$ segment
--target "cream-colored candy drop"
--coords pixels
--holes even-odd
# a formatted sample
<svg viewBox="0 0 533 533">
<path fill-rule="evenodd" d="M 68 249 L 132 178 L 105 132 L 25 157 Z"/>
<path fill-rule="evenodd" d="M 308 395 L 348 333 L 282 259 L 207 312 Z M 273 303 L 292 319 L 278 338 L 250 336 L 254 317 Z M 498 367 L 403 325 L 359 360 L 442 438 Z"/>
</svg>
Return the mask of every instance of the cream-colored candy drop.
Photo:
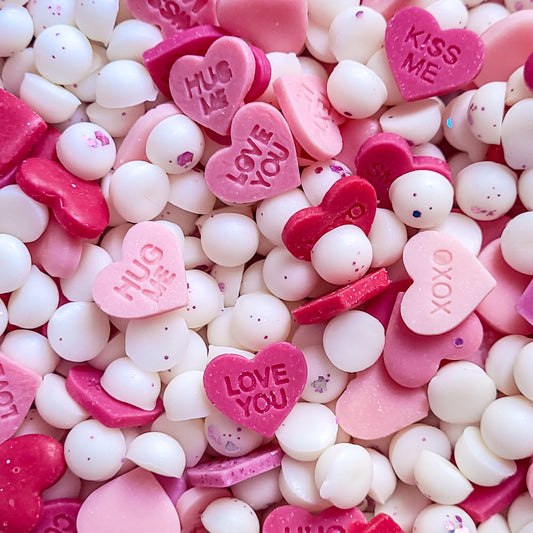
<svg viewBox="0 0 533 533">
<path fill-rule="evenodd" d="M 501 132 L 501 140 L 505 161 L 509 167 L 513 169 L 522 170 L 528 168 L 533 167 L 533 155 L 530 148 L 533 137 L 533 133 L 531 129 L 531 124 L 533 120 L 533 98 L 526 98 L 512 105 L 505 115 L 503 120 Z"/>
<path fill-rule="evenodd" d="M 532 383 L 533 375 L 533 343 L 529 342 L 519 350 L 513 365 L 513 375 L 515 383 L 521 394 L 532 401 L 533 398 L 533 387 Z"/>
<path fill-rule="evenodd" d="M 482 523 L 478 524 L 477 529 L 477 533 L 510 533 L 510 531 L 507 522 L 502 514 L 498 513 L 493 515 Z"/>
<path fill-rule="evenodd" d="M 372 481 L 368 494 L 376 503 L 384 504 L 395 491 L 397 483 L 397 479 L 391 464 L 389 460 L 386 456 L 371 448 L 367 448 L 367 452 L 368 452 L 372 461 L 373 469 Z"/>
<path fill-rule="evenodd" d="M 210 503 L 204 510 L 201 515 L 201 521 L 203 525 L 209 533 L 226 533 L 230 531 L 236 533 L 260 533 L 260 526 L 258 518 L 254 510 L 246 502 L 233 498 L 219 498 Z"/>
<path fill-rule="evenodd" d="M 512 502 L 507 511 L 507 520 L 509 528 L 512 532 L 519 532 L 529 524 L 533 522 L 533 500 L 530 494 L 526 491 L 520 495 Z"/>
<path fill-rule="evenodd" d="M 402 257 L 403 249 L 407 241 L 407 231 L 404 224 L 392 210 L 380 208 L 376 208 L 376 212 L 368 237 L 372 247 L 372 257 L 371 268 L 378 268 L 390 266 Z"/>
<path fill-rule="evenodd" d="M 130 19 L 119 23 L 114 27 L 107 47 L 106 54 L 110 61 L 121 59 L 128 59 L 142 62 L 142 54 L 148 49 L 153 47 L 163 40 L 160 31 L 157 26 L 135 19 Z"/>
<path fill-rule="evenodd" d="M 506 263 L 513 269 L 525 275 L 533 275 L 533 260 L 530 252 L 533 241 L 533 212 L 529 211 L 519 214 L 509 221 L 503 230 L 501 237 L 501 252 Z"/>
<path fill-rule="evenodd" d="M 476 527 L 474 522 L 470 516 L 462 509 L 458 506 L 450 505 L 432 504 L 423 509 L 417 516 L 413 526 L 413 532 L 420 533 L 435 533 L 435 524 L 443 524 L 444 527 L 449 524 L 448 530 L 453 531 L 462 529 L 469 533 L 476 533 Z"/>
<path fill-rule="evenodd" d="M 203 371 L 193 370 L 189 370 L 179 374 L 170 381 L 166 387 L 163 396 L 163 401 L 167 417 L 173 421 L 180 421 L 206 417 L 213 410 L 213 406 L 207 397 L 203 383 Z"/>
<path fill-rule="evenodd" d="M 481 141 L 488 144 L 500 144 L 501 128 L 504 114 L 505 102 L 506 82 L 491 82 L 482 86 L 476 90 L 471 99 L 468 111 L 468 120 L 473 134 Z"/>
</svg>

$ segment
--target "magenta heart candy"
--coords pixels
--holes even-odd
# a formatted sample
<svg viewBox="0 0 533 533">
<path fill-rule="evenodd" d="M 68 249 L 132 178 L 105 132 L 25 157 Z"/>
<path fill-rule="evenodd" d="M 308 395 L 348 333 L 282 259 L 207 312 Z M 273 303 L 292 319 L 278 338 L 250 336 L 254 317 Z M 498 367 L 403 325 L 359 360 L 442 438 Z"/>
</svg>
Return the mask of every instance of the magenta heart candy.
<svg viewBox="0 0 533 533">
<path fill-rule="evenodd" d="M 317 515 L 313 515 L 304 509 L 291 505 L 283 505 L 273 510 L 266 518 L 263 525 L 263 533 L 297 533 L 301 532 L 310 533 L 345 532 L 350 524 L 357 522 L 367 523 L 363 513 L 356 508 L 344 509 L 339 509 L 335 507 L 331 507 L 324 510 Z"/>
<path fill-rule="evenodd" d="M 210 190 L 225 202 L 244 203 L 252 202 L 271 197 L 299 186 L 300 176 L 294 142 L 289 128 L 280 112 L 268 103 L 254 102 L 242 107 L 235 115 L 231 128 L 232 146 L 217 151 L 208 161 L 205 170 L 205 179 Z"/>
<path fill-rule="evenodd" d="M 385 36 L 385 50 L 394 76 L 404 100 L 411 101 L 448 93 L 458 89 L 473 79 L 481 69 L 485 53 L 485 47 L 479 36 L 470 30 L 457 28 L 445 30 L 441 29 L 436 19 L 427 10 L 417 7 L 407 7 L 397 12 L 388 23 Z"/>
<path fill-rule="evenodd" d="M 267 346 L 257 353 L 253 359 L 230 353 L 219 355 L 209 362 L 204 373 L 204 385 L 207 396 L 216 408 L 234 421 L 267 437 L 272 437 L 294 406 L 305 386 L 307 375 L 307 366 L 304 356 L 298 348 L 287 342 L 277 342 Z"/>
<path fill-rule="evenodd" d="M 245 97 L 252 85 L 255 75 L 255 62 L 254 55 L 245 41 L 236 37 L 224 36 L 214 41 L 207 51 L 205 57 L 186 55 L 176 60 L 171 69 L 169 80 L 170 92 L 175 103 L 185 114 L 198 123 L 222 135 L 228 134 L 234 115 L 243 104 Z"/>
<path fill-rule="evenodd" d="M 76 533 L 76 519 L 82 503 L 79 499 L 61 498 L 61 499 L 51 500 L 44 502 L 43 507 L 42 515 L 38 524 L 34 530 L 30 533 Z"/>
</svg>

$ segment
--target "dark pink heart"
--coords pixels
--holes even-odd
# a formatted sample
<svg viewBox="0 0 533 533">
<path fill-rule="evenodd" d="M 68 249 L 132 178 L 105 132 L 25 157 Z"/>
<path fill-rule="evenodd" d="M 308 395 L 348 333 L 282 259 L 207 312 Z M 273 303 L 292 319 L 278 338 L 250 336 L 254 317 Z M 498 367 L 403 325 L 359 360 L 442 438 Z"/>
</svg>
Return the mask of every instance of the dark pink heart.
<svg viewBox="0 0 533 533">
<path fill-rule="evenodd" d="M 209 399 L 218 410 L 236 422 L 267 437 L 272 437 L 297 402 L 305 385 L 307 377 L 307 366 L 304 356 L 298 348 L 287 342 L 277 342 L 267 346 L 257 353 L 252 360 L 239 355 L 228 353 L 217 356 L 206 367 L 203 380 L 206 393 Z"/>
<path fill-rule="evenodd" d="M 411 101 L 448 93 L 458 89 L 473 79 L 481 69 L 485 54 L 485 46 L 480 37 L 470 30 L 457 28 L 446 30 L 441 29 L 436 19 L 427 10 L 417 7 L 407 7 L 397 12 L 388 23 L 385 36 L 385 50 L 394 76 L 404 100 Z"/>
</svg>

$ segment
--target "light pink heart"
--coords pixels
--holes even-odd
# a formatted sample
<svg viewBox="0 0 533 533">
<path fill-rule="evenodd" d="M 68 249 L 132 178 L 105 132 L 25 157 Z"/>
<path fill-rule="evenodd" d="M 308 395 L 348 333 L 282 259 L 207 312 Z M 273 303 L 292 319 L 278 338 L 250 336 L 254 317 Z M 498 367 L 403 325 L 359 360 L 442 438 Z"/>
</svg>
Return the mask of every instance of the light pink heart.
<svg viewBox="0 0 533 533">
<path fill-rule="evenodd" d="M 189 300 L 183 260 L 177 239 L 171 230 L 156 222 L 147 221 L 135 225 L 128 231 L 123 241 L 121 261 L 111 264 L 99 272 L 93 283 L 93 296 L 97 305 L 107 314 L 122 318 L 138 318 L 150 316 L 185 306 Z"/>
<path fill-rule="evenodd" d="M 227 135 L 235 113 L 242 105 L 255 77 L 255 60 L 252 52 L 246 42 L 236 37 L 225 36 L 216 40 L 209 48 L 205 57 L 186 55 L 176 60 L 170 71 L 169 84 L 172 97 L 177 106 L 191 119 L 221 135 Z"/>
<path fill-rule="evenodd" d="M 295 147 L 289 127 L 280 112 L 268 103 L 254 102 L 245 105 L 236 113 L 231 128 L 231 146 L 217 151 L 209 160 L 205 168 L 205 179 L 210 190 L 225 202 L 240 203 L 253 202 L 274 196 L 300 186 L 300 177 Z"/>
<path fill-rule="evenodd" d="M 277 342 L 269 345 L 258 352 L 253 359 L 230 353 L 220 355 L 211 360 L 205 369 L 203 381 L 207 396 L 216 408 L 234 421 L 267 437 L 272 437 L 297 402 L 306 383 L 307 369 L 305 358 L 299 349 L 287 342 Z"/>
<path fill-rule="evenodd" d="M 403 256 L 404 265 L 414 283 L 406 290 L 401 306 L 401 315 L 406 326 L 414 332 L 421 335 L 438 335 L 449 331 L 456 327 L 472 313 L 478 305 L 496 285 L 496 281 L 478 259 L 455 238 L 442 232 L 430 231 L 423 231 L 412 237 L 404 247 Z"/>
</svg>

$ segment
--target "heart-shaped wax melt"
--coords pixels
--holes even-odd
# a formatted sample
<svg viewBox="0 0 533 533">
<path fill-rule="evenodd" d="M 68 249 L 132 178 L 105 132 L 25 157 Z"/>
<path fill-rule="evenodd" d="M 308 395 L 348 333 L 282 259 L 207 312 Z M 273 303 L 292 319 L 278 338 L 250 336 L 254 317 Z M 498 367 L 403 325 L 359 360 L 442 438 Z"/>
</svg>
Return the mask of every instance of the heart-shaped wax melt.
<svg viewBox="0 0 533 533">
<path fill-rule="evenodd" d="M 82 503 L 80 500 L 67 498 L 50 500 L 43 503 L 42 515 L 37 526 L 31 533 L 74 533 L 76 530 L 76 519 Z"/>
<path fill-rule="evenodd" d="M 348 526 L 354 522 L 367 523 L 363 513 L 356 508 L 345 509 L 341 509 L 334 507 L 330 507 L 322 511 L 318 515 L 313 515 L 304 509 L 293 505 L 283 505 L 273 510 L 266 518 L 263 525 L 263 533 L 295 533 L 299 532 L 312 533 L 343 532 L 347 530 Z"/>
<path fill-rule="evenodd" d="M 201 25 L 215 25 L 217 21 L 215 9 L 215 0 L 152 0 L 148 1 L 138 0 L 126 0 L 127 7 L 135 18 L 160 27 L 164 38 L 170 38 L 175 34 L 193 27 Z"/>
<path fill-rule="evenodd" d="M 214 153 L 206 164 L 205 177 L 209 189 L 218 197 L 227 202 L 244 203 L 252 202 L 271 197 L 299 186 L 300 178 L 295 147 L 289 127 L 280 112 L 271 105 L 259 101 L 244 105 L 235 115 L 231 128 L 232 145 Z"/>
<path fill-rule="evenodd" d="M 140 318 L 176 309 L 188 303 L 188 293 L 183 260 L 177 239 L 170 230 L 157 222 L 146 221 L 135 225 L 129 230 L 123 240 L 121 260 L 106 267 L 99 272 L 93 283 L 93 297 L 98 306 L 107 314 L 123 318 Z"/>
<path fill-rule="evenodd" d="M 0 443 L 4 442 L 13 435 L 22 423 L 34 400 L 38 388 L 42 380 L 39 374 L 9 358 L 0 351 Z"/>
<path fill-rule="evenodd" d="M 11 533 L 27 533 L 37 524 L 41 516 L 43 503 L 41 492 L 55 483 L 62 476 L 66 469 L 66 464 L 62 445 L 54 439 L 46 435 L 36 434 L 30 434 L 10 439 L 0 445 L 0 487 L 2 488 L 0 500 L 0 531 Z"/>
<path fill-rule="evenodd" d="M 407 7 L 397 12 L 388 23 L 385 36 L 385 48 L 388 60 L 400 91 L 405 100 L 412 101 L 451 92 L 461 87 L 473 79 L 481 69 L 485 53 L 485 47 L 479 36 L 470 30 L 457 28 L 442 30 L 437 21 L 427 10 L 417 7 Z"/>
<path fill-rule="evenodd" d="M 368 181 L 357 176 L 346 176 L 335 182 L 325 195 L 321 203 L 317 206 L 302 209 L 291 216 L 285 225 L 282 232 L 282 239 L 289 252 L 297 258 L 303 260 L 310 261 L 311 251 L 318 239 L 327 232 L 341 225 L 353 224 L 359 227 L 368 235 L 375 215 L 377 202 L 376 193 L 373 187 Z"/>
<path fill-rule="evenodd" d="M 179 518 L 175 507 L 165 491 L 155 478 L 153 474 L 141 468 L 136 468 L 104 484 L 91 493 L 82 504 L 77 519 L 77 533 L 126 533 L 151 531 L 159 533 L 175 533 L 181 531 Z"/>
<path fill-rule="evenodd" d="M 161 398 L 157 399 L 156 406 L 153 410 L 148 411 L 118 400 L 111 396 L 101 387 L 100 380 L 104 372 L 88 365 L 78 365 L 72 367 L 67 375 L 66 386 L 67 390 L 71 397 L 92 416 L 106 426 L 112 428 L 118 428 L 139 426 L 153 422 L 161 413 L 163 409 L 163 403 Z"/>
<path fill-rule="evenodd" d="M 376 192 L 379 208 L 392 209 L 389 197 L 389 189 L 392 182 L 401 175 L 416 170 L 429 170 L 441 173 L 451 184 L 452 179 L 449 165 L 444 161 L 438 158 L 429 156 L 413 156 L 408 143 L 403 137 L 393 133 L 378 133 L 367 139 L 361 147 L 355 159 L 356 174 L 366 179 L 372 184 Z"/>
<path fill-rule="evenodd" d="M 404 293 L 399 293 L 394 306 L 386 331 L 383 359 L 389 375 L 399 384 L 406 387 L 419 387 L 428 383 L 436 373 L 442 360 L 466 360 L 479 348 L 483 339 L 483 326 L 476 314 L 472 313 L 456 327 L 445 333 L 438 335 L 419 335 L 410 330 L 403 322 L 400 313 L 400 308 Z"/>
<path fill-rule="evenodd" d="M 394 521 L 392 517 L 384 513 L 377 513 L 372 520 L 367 523 L 355 522 L 349 525 L 345 533 L 404 533 L 404 530 Z M 455 533 L 460 533 L 457 529 Z M 467 531 L 462 533 L 468 533 Z"/>
<path fill-rule="evenodd" d="M 287 342 L 277 342 L 269 345 L 258 352 L 253 359 L 230 353 L 220 355 L 211 360 L 206 367 L 203 380 L 206 393 L 209 399 L 218 410 L 241 425 L 267 437 L 272 437 L 294 406 L 305 386 L 307 377 L 307 366 L 304 356 L 298 348 Z"/>
<path fill-rule="evenodd" d="M 352 436 L 359 439 L 370 440 L 388 436 L 401 429 L 424 418 L 429 413 L 429 406 L 426 392 L 424 388 L 407 388 L 398 384 L 388 375 L 382 357 L 372 366 L 358 373 L 356 377 L 349 382 L 347 387 L 337 401 L 335 412 L 340 426 Z"/>
<path fill-rule="evenodd" d="M 413 282 L 405 293 L 401 306 L 401 316 L 407 327 L 419 335 L 438 335 L 449 331 L 456 327 L 472 313 L 478 305 L 496 285 L 496 281 L 478 259 L 455 238 L 445 233 L 433 231 L 423 231 L 411 238 L 404 247 L 403 256 L 404 265 Z"/>
<path fill-rule="evenodd" d="M 109 211 L 101 189 L 98 182 L 82 180 L 69 172 L 59 163 L 44 158 L 29 158 L 22 163 L 15 179 L 22 191 L 35 200 L 44 204 L 51 208 L 58 222 L 68 231 L 74 235 L 83 238 L 92 239 L 100 236 L 109 223 Z"/>
<path fill-rule="evenodd" d="M 204 57 L 186 55 L 176 60 L 170 71 L 169 84 L 172 97 L 177 106 L 191 119 L 221 135 L 227 135 L 235 113 L 242 105 L 255 77 L 255 61 L 254 56 L 247 43 L 241 39 L 231 36 L 224 36 L 214 41 Z"/>
</svg>

